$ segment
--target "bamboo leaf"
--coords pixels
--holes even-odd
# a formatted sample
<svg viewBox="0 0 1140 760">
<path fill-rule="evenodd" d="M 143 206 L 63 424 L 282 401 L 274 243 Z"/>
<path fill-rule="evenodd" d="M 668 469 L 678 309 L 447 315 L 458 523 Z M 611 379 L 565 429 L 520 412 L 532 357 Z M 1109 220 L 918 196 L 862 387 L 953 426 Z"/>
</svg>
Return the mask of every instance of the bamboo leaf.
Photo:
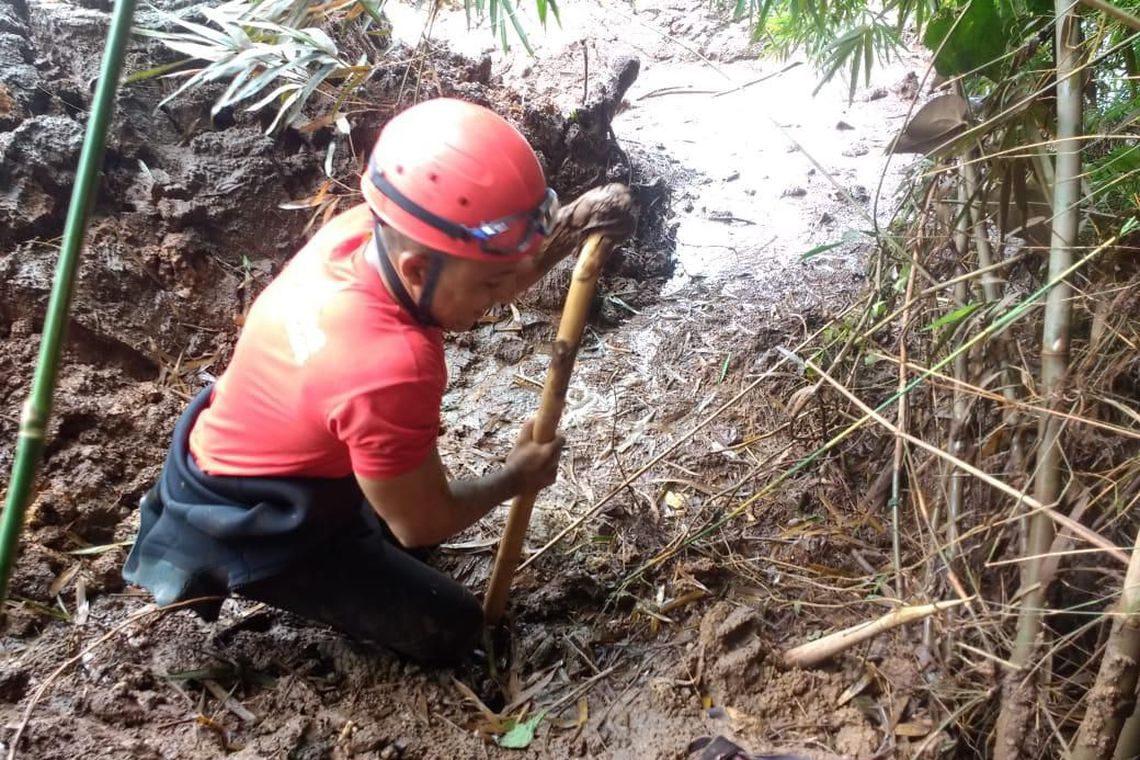
<svg viewBox="0 0 1140 760">
<path fill-rule="evenodd" d="M 261 100 L 250 106 L 245 109 L 248 112 L 254 112 L 259 110 L 275 99 L 287 92 L 300 89 L 301 85 L 294 83 L 290 83 L 281 86 L 274 90 L 268 95 Z"/>
<path fill-rule="evenodd" d="M 159 11 L 159 15 L 163 18 L 194 33 L 199 37 L 223 46 L 227 44 L 227 36 L 223 33 L 204 25 L 188 21 L 176 15 Z M 207 15 L 211 9 L 203 8 L 203 15 Z"/>
<path fill-rule="evenodd" d="M 192 62 L 193 59 L 184 59 L 139 71 L 129 75 L 124 78 L 124 83 L 127 84 L 140 82 L 168 74 Z"/>
<path fill-rule="evenodd" d="M 502 736 L 496 739 L 498 746 L 509 749 L 525 749 L 532 743 L 537 728 L 546 715 L 546 711 L 542 710 L 522 723 L 517 723 L 513 726 Z"/>
<path fill-rule="evenodd" d="M 292 106 L 297 102 L 300 95 L 300 87 L 295 91 L 282 103 L 276 116 L 273 121 L 267 129 L 265 134 L 270 134 L 276 130 L 286 115 L 291 112 Z M 285 119 L 284 123 L 288 124 L 288 119 Z"/>
<path fill-rule="evenodd" d="M 825 244 L 817 245 L 800 256 L 801 262 L 805 262 L 823 253 L 834 249 L 842 245 L 842 242 L 836 242 Z"/>
<path fill-rule="evenodd" d="M 968 317 L 981 307 L 981 303 L 970 303 L 944 315 L 930 324 L 925 329 L 928 331 L 935 331 L 941 328 L 954 325 L 962 321 Z"/>
<path fill-rule="evenodd" d="M 513 26 L 515 31 L 527 52 L 534 58 L 535 53 L 530 43 L 526 33 L 518 20 L 511 0 L 500 0 Z M 504 34 L 504 42 L 505 40 L 505 32 Z"/>
<path fill-rule="evenodd" d="M 91 546 L 69 551 L 68 554 L 75 556 L 87 556 L 100 555 L 118 549 L 132 546 L 134 542 L 133 540 L 101 545 Z"/>
<path fill-rule="evenodd" d="M 937 12 L 928 25 L 922 39 L 924 46 L 937 53 L 934 63 L 938 73 L 944 76 L 954 76 L 978 69 L 991 77 L 996 75 L 996 67 L 986 65 L 1003 56 L 1012 41 L 1010 25 L 1002 19 L 993 0 L 968 0 L 964 3 L 948 3 Z"/>
<path fill-rule="evenodd" d="M 356 0 L 359 5 L 375 24 L 383 26 L 385 24 L 385 20 L 382 14 L 382 9 L 384 4 L 384 0 L 378 3 L 373 2 L 373 0 Z M 465 8 L 467 4 L 465 1 Z"/>
</svg>

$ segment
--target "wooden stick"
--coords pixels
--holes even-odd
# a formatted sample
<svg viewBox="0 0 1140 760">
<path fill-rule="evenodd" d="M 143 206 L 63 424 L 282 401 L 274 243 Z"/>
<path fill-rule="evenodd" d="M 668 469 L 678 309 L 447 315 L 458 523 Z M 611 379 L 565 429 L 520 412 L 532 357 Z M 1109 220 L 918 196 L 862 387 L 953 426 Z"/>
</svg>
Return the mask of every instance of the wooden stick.
<svg viewBox="0 0 1140 760">
<path fill-rule="evenodd" d="M 869 621 L 828 635 L 816 640 L 784 652 L 782 659 L 785 666 L 791 668 L 807 668 L 821 663 L 881 633 L 903 625 L 921 620 L 938 612 L 956 607 L 970 600 L 959 599 L 915 606 L 901 607 L 873 621 Z"/>
<path fill-rule="evenodd" d="M 533 437 L 536 442 L 545 443 L 554 439 L 565 404 L 566 395 L 581 338 L 596 289 L 597 280 L 610 248 L 608 240 L 601 233 L 593 233 L 586 239 L 575 267 L 556 338 L 552 347 L 551 358 L 538 414 L 533 427 Z M 512 580 L 518 564 L 537 492 L 525 492 L 517 496 L 512 504 L 484 601 L 484 614 L 488 624 L 498 623 L 504 613 Z"/>
</svg>

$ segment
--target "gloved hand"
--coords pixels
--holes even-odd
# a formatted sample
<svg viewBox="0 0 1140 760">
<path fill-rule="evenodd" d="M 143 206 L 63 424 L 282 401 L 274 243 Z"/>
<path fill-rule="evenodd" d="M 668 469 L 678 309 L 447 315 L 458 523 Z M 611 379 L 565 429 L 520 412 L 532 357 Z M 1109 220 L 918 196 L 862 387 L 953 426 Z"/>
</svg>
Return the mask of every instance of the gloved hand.
<svg viewBox="0 0 1140 760">
<path fill-rule="evenodd" d="M 533 437 L 534 419 L 527 421 L 522 427 L 514 447 L 506 459 L 505 467 L 519 493 L 537 491 L 550 485 L 557 479 L 558 465 L 565 438 L 558 435 L 550 443 L 537 443 Z"/>
<path fill-rule="evenodd" d="M 534 282 L 564 258 L 577 252 L 589 233 L 599 231 L 605 232 L 616 244 L 633 234 L 636 226 L 636 219 L 632 198 L 627 187 L 617 182 L 588 190 L 570 204 L 561 208 L 553 229 L 530 266 L 540 275 L 533 277 Z"/>
<path fill-rule="evenodd" d="M 564 225 L 580 236 L 597 231 L 603 231 L 616 243 L 632 235 L 636 227 L 636 219 L 632 197 L 627 186 L 619 183 L 613 183 L 590 189 L 561 209 L 555 228 Z"/>
</svg>

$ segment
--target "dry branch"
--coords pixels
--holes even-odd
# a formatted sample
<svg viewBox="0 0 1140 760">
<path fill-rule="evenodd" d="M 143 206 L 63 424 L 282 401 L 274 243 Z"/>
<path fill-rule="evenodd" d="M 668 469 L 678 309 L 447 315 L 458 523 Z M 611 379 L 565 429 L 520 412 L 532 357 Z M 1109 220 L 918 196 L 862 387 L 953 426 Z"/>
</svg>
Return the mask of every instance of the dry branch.
<svg viewBox="0 0 1140 760">
<path fill-rule="evenodd" d="M 972 597 L 965 600 L 960 599 L 899 608 L 875 620 L 862 623 L 828 635 L 785 652 L 782 658 L 783 664 L 790 668 L 808 668 L 819 664 L 849 649 L 882 633 L 904 625 L 922 620 L 938 612 L 954 608 L 972 600 Z"/>
</svg>

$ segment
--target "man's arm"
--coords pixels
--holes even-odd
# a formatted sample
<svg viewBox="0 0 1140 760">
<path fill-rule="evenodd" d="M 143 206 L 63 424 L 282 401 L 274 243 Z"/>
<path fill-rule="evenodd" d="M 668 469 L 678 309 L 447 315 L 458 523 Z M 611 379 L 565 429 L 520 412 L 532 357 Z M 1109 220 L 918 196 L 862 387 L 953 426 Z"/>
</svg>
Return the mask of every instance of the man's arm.
<svg viewBox="0 0 1140 760">
<path fill-rule="evenodd" d="M 542 247 L 520 271 L 515 280 L 515 291 L 507 301 L 528 289 L 540 280 L 563 259 L 577 251 L 587 234 L 601 230 L 616 242 L 632 234 L 636 223 L 633 213 L 632 199 L 626 186 L 616 182 L 589 190 L 577 199 L 560 210 L 558 219 Z"/>
<path fill-rule="evenodd" d="M 428 546 L 438 544 L 473 524 L 498 505 L 527 490 L 538 490 L 554 482 L 563 441 L 560 437 L 547 444 L 535 443 L 532 438 L 532 422 L 527 422 L 504 466 L 490 474 L 476 479 L 448 481 L 437 449 L 433 449 L 424 462 L 411 471 L 397 477 L 385 480 L 356 476 L 365 496 L 395 536 L 405 547 Z"/>
</svg>

